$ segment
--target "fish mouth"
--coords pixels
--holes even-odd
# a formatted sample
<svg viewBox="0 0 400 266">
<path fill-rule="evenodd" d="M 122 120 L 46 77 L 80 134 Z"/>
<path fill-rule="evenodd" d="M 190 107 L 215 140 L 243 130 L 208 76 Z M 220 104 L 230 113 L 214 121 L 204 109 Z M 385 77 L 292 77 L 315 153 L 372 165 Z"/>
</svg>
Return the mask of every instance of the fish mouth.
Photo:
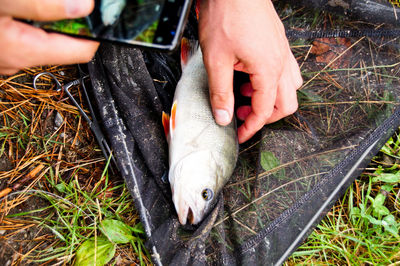
<svg viewBox="0 0 400 266">
<path fill-rule="evenodd" d="M 189 223 L 193 225 L 194 223 L 194 216 L 191 208 L 189 207 L 187 218 L 187 221 L 189 221 Z"/>
<path fill-rule="evenodd" d="M 190 206 L 186 205 L 185 208 L 181 208 L 178 212 L 179 222 L 183 225 L 185 225 L 187 223 L 193 225 L 197 223 L 195 214 Z"/>
</svg>

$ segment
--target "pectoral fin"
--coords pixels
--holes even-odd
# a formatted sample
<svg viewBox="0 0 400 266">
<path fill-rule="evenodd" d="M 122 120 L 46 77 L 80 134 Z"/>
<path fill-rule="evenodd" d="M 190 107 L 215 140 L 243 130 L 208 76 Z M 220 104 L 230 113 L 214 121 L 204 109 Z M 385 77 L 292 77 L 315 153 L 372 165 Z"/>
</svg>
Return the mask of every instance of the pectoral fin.
<svg viewBox="0 0 400 266">
<path fill-rule="evenodd" d="M 176 126 L 176 112 L 177 106 L 177 102 L 176 100 L 173 104 L 171 111 L 170 126 L 172 129 L 172 131 L 174 131 Z"/>
<path fill-rule="evenodd" d="M 169 129 L 170 123 L 170 117 L 167 113 L 163 112 L 162 113 L 162 122 L 164 130 L 165 135 L 167 138 L 168 140 L 169 135 L 170 127 Z"/>
<path fill-rule="evenodd" d="M 162 112 L 162 122 L 164 130 L 165 135 L 168 141 L 172 136 L 174 129 L 175 131 L 176 122 L 175 120 L 176 116 L 177 102 L 175 101 L 171 109 L 171 115 L 166 114 L 168 113 Z"/>
</svg>

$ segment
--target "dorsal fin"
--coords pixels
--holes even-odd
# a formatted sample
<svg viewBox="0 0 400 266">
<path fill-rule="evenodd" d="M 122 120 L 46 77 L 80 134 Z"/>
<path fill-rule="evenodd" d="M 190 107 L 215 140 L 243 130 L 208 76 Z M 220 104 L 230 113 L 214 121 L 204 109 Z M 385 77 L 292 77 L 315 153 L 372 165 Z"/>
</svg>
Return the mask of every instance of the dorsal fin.
<svg viewBox="0 0 400 266">
<path fill-rule="evenodd" d="M 187 38 L 183 37 L 181 43 L 181 64 L 182 70 L 185 68 L 189 60 L 196 51 L 198 48 L 198 42 L 196 41 L 189 41 Z"/>
<path fill-rule="evenodd" d="M 199 17 L 200 11 L 201 0 L 196 0 L 195 7 L 195 9 L 197 21 L 199 21 Z"/>
</svg>

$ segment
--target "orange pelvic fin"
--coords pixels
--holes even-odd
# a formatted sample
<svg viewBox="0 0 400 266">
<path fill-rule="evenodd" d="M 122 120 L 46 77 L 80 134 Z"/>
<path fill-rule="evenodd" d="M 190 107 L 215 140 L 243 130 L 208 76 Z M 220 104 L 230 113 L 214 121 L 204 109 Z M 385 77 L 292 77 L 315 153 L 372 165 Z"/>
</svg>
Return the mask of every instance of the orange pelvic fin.
<svg viewBox="0 0 400 266">
<path fill-rule="evenodd" d="M 162 122 L 164 129 L 165 136 L 168 138 L 169 133 L 170 129 L 169 130 L 170 117 L 167 113 L 163 112 L 162 113 Z"/>
<path fill-rule="evenodd" d="M 173 104 L 171 111 L 171 122 L 170 126 L 172 127 L 172 131 L 174 131 L 176 127 L 176 112 L 177 106 L 177 102 L 176 100 Z"/>
</svg>

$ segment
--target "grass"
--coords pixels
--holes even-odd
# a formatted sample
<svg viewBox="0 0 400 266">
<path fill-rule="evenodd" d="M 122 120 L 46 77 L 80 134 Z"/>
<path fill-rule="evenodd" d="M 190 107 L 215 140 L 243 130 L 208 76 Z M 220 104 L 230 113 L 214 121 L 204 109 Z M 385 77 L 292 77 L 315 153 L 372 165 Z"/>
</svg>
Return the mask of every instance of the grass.
<svg viewBox="0 0 400 266">
<path fill-rule="evenodd" d="M 347 190 L 345 194 L 335 205 L 303 244 L 287 261 L 284 265 L 311 264 L 336 265 L 396 265 L 400 259 L 400 242 L 399 231 L 400 227 L 399 176 L 399 131 L 397 131 L 361 175 Z M 319 136 L 332 136 L 334 141 L 340 141 L 344 134 L 362 130 L 382 118 L 375 116 L 380 113 L 387 117 L 386 112 L 398 104 L 390 94 L 396 94 L 390 86 L 398 90 L 398 75 L 392 75 L 399 72 L 398 53 L 391 54 L 391 47 L 387 50 L 378 44 L 379 40 L 361 37 L 349 39 L 353 42 L 340 47 L 339 41 L 345 40 L 337 38 L 337 44 L 329 52 L 337 50 L 334 58 L 322 58 L 326 62 L 316 69 L 311 65 L 307 65 L 308 56 L 318 57 L 320 53 L 311 46 L 307 48 L 307 43 L 300 41 L 293 48 L 294 52 L 303 50 L 297 55 L 306 81 L 301 92 L 307 100 L 299 107 L 307 114 L 311 114 L 314 107 L 326 111 L 326 115 L 317 116 L 316 120 L 311 122 Z M 312 28 L 364 28 L 363 22 L 347 21 L 328 13 L 324 14 L 315 11 L 314 23 L 307 23 Z M 288 16 L 286 23 L 296 27 L 313 16 L 305 10 L 303 15 Z M 362 49 L 374 55 L 373 60 L 363 56 Z M 333 40 L 328 38 L 316 39 L 323 42 Z M 336 121 L 331 119 L 332 115 L 341 118 Z M 362 125 L 365 121 L 369 122 L 358 128 L 351 128 Z M 381 91 L 377 85 L 381 83 L 383 87 Z M 352 104 L 348 99 L 355 100 Z M 314 39 L 313 46 L 317 44 Z"/>
<path fill-rule="evenodd" d="M 112 254 L 109 264 L 121 265 L 130 264 L 151 264 L 148 253 L 144 246 L 145 237 L 131 198 L 121 179 L 111 174 L 87 124 L 62 92 L 56 92 L 50 80 L 41 79 L 41 89 L 36 91 L 32 87 L 32 75 L 46 70 L 56 75 L 63 84 L 76 78 L 77 74 L 73 67 L 57 66 L 27 69 L 14 76 L 0 78 L 0 166 L 0 264 L 34 264 L 68 265 L 86 260 L 76 254 L 91 253 L 98 263 L 109 258 L 103 254 Z M 303 264 L 344 265 L 382 264 L 387 265 L 396 264 L 400 259 L 400 242 L 398 230 L 400 226 L 400 192 L 399 188 L 400 152 L 400 138 L 397 132 L 386 144 L 360 177 L 349 188 L 300 248 L 287 260 L 286 265 Z M 386 88 L 376 87 L 373 93 L 367 90 L 359 92 L 358 88 L 369 88 L 369 84 L 380 84 L 381 80 L 398 82 L 399 63 L 373 61 L 372 65 L 352 56 L 350 65 L 345 64 L 349 49 L 339 50 L 334 60 L 341 64 L 332 69 L 333 61 L 321 67 L 309 60 L 312 43 L 299 42 L 292 47 L 308 82 L 303 86 L 316 88 L 302 91 L 304 100 L 300 108 L 301 114 L 313 123 L 289 120 L 290 125 L 309 136 L 326 136 L 325 147 L 351 136 L 353 131 L 362 130 L 371 125 L 371 121 L 381 121 L 373 116 L 391 109 L 396 102 L 384 94 Z M 269 221 L 276 218 L 273 213 L 261 212 L 266 208 L 284 208 L 297 198 L 299 190 L 312 186 L 324 172 L 318 172 L 319 166 L 311 167 L 314 157 L 322 158 L 321 171 L 337 163 L 330 154 L 341 154 L 355 146 L 349 144 L 338 146 L 324 152 L 301 157 L 295 149 L 296 145 L 288 145 L 292 141 L 302 144 L 303 138 L 278 138 L 283 141 L 278 146 L 286 145 L 287 161 L 276 161 L 262 168 L 278 170 L 274 178 L 269 178 L 273 172 L 267 170 L 256 179 L 254 164 L 251 160 L 240 160 L 240 179 L 228 185 L 227 189 L 237 190 L 231 203 L 236 214 L 235 222 L 244 228 L 241 241 L 245 241 L 247 236 L 252 236 Z M 352 43 L 352 48 L 365 43 L 364 55 L 371 49 L 381 52 L 390 52 L 392 60 L 397 54 L 393 51 L 382 51 L 380 43 L 364 38 Z M 280 192 L 272 195 L 260 190 L 252 194 L 254 189 L 266 183 Z M 314 14 L 312 25 L 318 26 L 332 20 Z M 269 197 L 287 199 L 272 205 Z M 357 75 L 365 76 L 367 72 L 373 73 L 360 83 Z M 80 91 L 72 89 L 76 99 L 82 99 Z M 54 123 L 56 116 L 63 118 L 59 126 Z M 124 232 L 116 236 L 113 226 Z M 299 180 L 286 180 L 293 173 Z M 250 158 L 258 158 L 250 148 Z M 252 209 L 242 215 L 242 207 Z M 256 217 L 258 212 L 265 213 L 264 217 Z M 358 123 L 353 123 L 355 116 L 359 119 Z"/>
<path fill-rule="evenodd" d="M 29 88 L 29 76 L 43 69 L 38 69 L 25 74 L 26 81 L 21 84 L 9 80 L 2 88 L 3 98 L 1 102 L 2 126 L 0 133 L 0 155 L 7 158 L 14 168 L 0 173 L 0 191 L 6 191 L 0 206 L 1 217 L 0 228 L 3 232 L 0 239 L 13 241 L 9 248 L 10 259 L 12 263 L 55 264 L 73 264 L 79 247 L 94 237 L 101 239 L 105 234 L 101 227 L 102 221 L 107 220 L 121 221 L 133 229 L 134 238 L 125 243 L 115 243 L 116 252 L 111 262 L 118 264 L 131 263 L 150 264 L 149 257 L 143 244 L 144 236 L 130 196 L 124 184 L 116 177 L 110 176 L 107 166 L 91 137 L 91 132 L 74 107 L 69 105 L 64 97 L 58 93 L 46 90 L 36 92 Z M 383 174 L 395 174 L 399 171 L 400 141 L 396 133 L 387 143 L 362 175 L 348 190 L 308 239 L 289 259 L 285 264 L 394 264 L 399 258 L 399 236 L 389 231 L 383 224 L 391 215 L 395 218 L 391 225 L 399 228 L 399 213 L 400 207 L 398 182 L 388 182 L 376 179 Z M 52 122 L 57 111 L 64 119 L 61 126 L 55 129 Z M 250 175 L 252 171 L 246 161 L 242 161 L 244 175 Z M 49 69 L 55 73 L 67 71 L 74 75 L 74 69 Z M 379 205 L 386 207 L 390 213 L 378 214 Z M 250 194 L 248 185 L 244 185 L 242 193 Z M 384 200 L 382 204 L 375 203 L 378 197 L 382 200 L 382 194 Z M 30 232 L 30 238 L 26 239 L 23 232 Z M 87 156 L 88 149 L 93 151 Z"/>
<path fill-rule="evenodd" d="M 400 192 L 399 188 L 400 178 L 399 166 L 397 160 L 399 153 L 398 131 L 385 145 L 382 150 L 373 160 L 363 173 L 347 190 L 345 194 L 336 204 L 308 238 L 306 242 L 287 260 L 286 265 L 302 264 L 357 265 L 397 265 L 400 258 L 400 238 L 399 234 L 400 224 L 400 205 L 399 198 Z"/>
<path fill-rule="evenodd" d="M 76 78 L 77 73 L 74 67 L 53 67 L 28 69 L 12 77 L 0 79 L 1 98 L 0 105 L 1 118 L 0 139 L 0 157 L 3 165 L 0 174 L 0 255 L 0 264 L 45 264 L 58 265 L 73 264 L 77 259 L 76 255 L 80 248 L 91 244 L 92 239 L 102 240 L 104 244 L 116 253 L 111 259 L 111 263 L 122 265 L 131 263 L 145 265 L 150 263 L 148 253 L 144 246 L 144 233 L 130 195 L 121 179 L 108 173 L 108 163 L 104 159 L 95 142 L 89 127 L 83 120 L 75 107 L 69 103 L 66 96 L 61 92 L 56 92 L 50 80 L 43 79 L 39 90 L 35 91 L 32 87 L 33 74 L 45 71 L 53 72 L 63 84 Z M 122 240 L 114 237 L 113 226 L 107 226 L 110 222 L 128 230 L 130 237 Z M 101 244 L 96 248 L 91 248 L 98 253 L 93 256 L 99 263 L 102 259 Z M 82 99 L 79 90 L 73 89 L 74 96 L 78 99 Z M 55 116 L 61 117 L 61 125 L 55 125 Z"/>
<path fill-rule="evenodd" d="M 115 243 L 115 254 L 111 262 L 118 264 L 131 263 L 150 264 L 149 256 L 144 246 L 144 235 L 131 198 L 124 184 L 116 177 L 111 176 L 107 169 L 108 164 L 103 159 L 95 144 L 91 140 L 91 133 L 74 108 L 67 103 L 62 95 L 46 90 L 35 92 L 29 88 L 29 75 L 43 70 L 39 69 L 26 73 L 27 82 L 2 84 L 3 99 L 1 103 L 3 118 L 0 134 L 0 151 L 2 158 L 7 157 L 14 168 L 0 173 L 1 191 L 8 189 L 2 197 L 0 208 L 1 216 L 0 229 L 3 233 L 1 239 L 14 241 L 9 250 L 11 263 L 56 264 L 70 264 L 74 263 L 78 249 L 87 241 L 94 238 L 103 239 L 105 233 L 101 225 L 104 220 L 120 221 L 131 228 L 135 238 L 123 243 Z M 385 174 L 397 174 L 399 170 L 400 140 L 397 133 L 390 139 L 363 174 L 348 190 L 308 239 L 289 259 L 285 264 L 391 264 L 399 260 L 400 240 L 395 231 L 399 229 L 399 213 L 400 207 L 398 182 L 389 182 L 376 178 Z M 65 120 L 57 130 L 51 122 L 55 116 L 58 111 Z M 243 160 L 243 173 L 248 176 L 251 171 Z M 74 75 L 74 69 L 62 69 L 53 68 L 53 72 L 67 71 Z M 30 231 L 30 239 L 25 239 L 22 232 Z M 248 186 L 243 186 L 243 193 L 248 195 Z M 88 157 L 85 153 L 89 148 L 94 151 Z M 389 226 L 393 226 L 397 229 L 391 231 Z M 64 105 L 57 105 L 57 100 Z M 389 219 L 392 214 L 394 221 Z"/>
</svg>

